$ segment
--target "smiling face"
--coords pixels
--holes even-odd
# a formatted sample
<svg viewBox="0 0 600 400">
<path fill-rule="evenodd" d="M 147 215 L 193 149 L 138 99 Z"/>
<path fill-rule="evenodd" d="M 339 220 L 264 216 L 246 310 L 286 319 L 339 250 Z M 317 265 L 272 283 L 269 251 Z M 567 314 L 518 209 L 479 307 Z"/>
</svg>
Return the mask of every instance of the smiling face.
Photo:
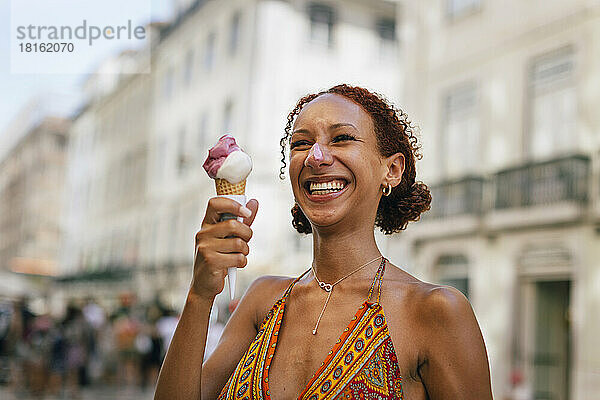
<svg viewBox="0 0 600 400">
<path fill-rule="evenodd" d="M 289 173 L 296 202 L 314 227 L 328 227 L 342 223 L 352 229 L 354 224 L 358 226 L 373 225 L 381 193 L 381 186 L 384 182 L 388 169 L 385 158 L 380 155 L 371 117 L 357 104 L 343 96 L 334 94 L 324 94 L 307 104 L 298 115 L 293 128 L 290 144 L 290 158 Z"/>
</svg>

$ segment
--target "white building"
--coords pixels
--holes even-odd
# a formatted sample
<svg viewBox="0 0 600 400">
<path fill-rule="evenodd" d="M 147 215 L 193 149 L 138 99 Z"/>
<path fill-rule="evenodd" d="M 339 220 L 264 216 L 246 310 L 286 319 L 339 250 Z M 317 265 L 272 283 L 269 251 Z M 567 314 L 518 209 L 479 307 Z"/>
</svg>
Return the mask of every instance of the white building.
<svg viewBox="0 0 600 400">
<path fill-rule="evenodd" d="M 146 221 L 148 142 L 151 117 L 151 74 L 116 74 L 101 69 L 86 82 L 87 102 L 74 118 L 71 131 L 67 174 L 67 194 L 65 203 L 64 232 L 61 250 L 61 277 L 58 284 L 60 296 L 54 299 L 58 303 L 64 303 L 63 298 L 96 296 L 108 306 L 114 306 L 118 295 L 124 292 L 137 292 L 136 278 L 143 262 L 141 251 L 143 234 Z M 129 64 L 139 58 L 145 60 L 146 53 L 123 52 L 106 64 L 112 71 L 121 62 Z"/>
<path fill-rule="evenodd" d="M 163 287 L 166 279 L 176 277 L 169 285 L 173 304 L 182 304 L 191 278 L 195 232 L 199 230 L 207 201 L 214 195 L 214 185 L 201 167 L 209 149 L 223 133 L 231 133 L 253 158 L 255 166 L 247 185 L 248 195 L 260 200 L 260 210 L 255 223 L 248 268 L 239 273 L 238 295 L 251 280 L 264 273 L 297 274 L 306 269 L 309 261 L 309 238 L 301 239 L 291 226 L 292 197 L 289 182 L 279 182 L 280 153 L 279 144 L 288 114 L 301 96 L 341 83 L 360 84 L 385 94 L 393 100 L 401 90 L 401 70 L 396 35 L 394 2 L 376 0 L 326 1 L 228 0 L 195 2 L 163 33 L 161 42 L 156 48 L 152 67 L 154 83 L 152 133 L 149 170 L 149 193 L 154 220 L 149 226 L 148 248 L 156 271 L 167 270 L 166 274 L 157 273 L 156 278 L 147 280 Z"/>
<path fill-rule="evenodd" d="M 389 249 L 409 249 L 413 260 L 408 267 L 421 278 L 455 285 L 468 295 L 480 322 L 489 353 L 495 399 L 513 398 L 514 384 L 522 375 L 521 387 L 528 385 L 534 399 L 596 399 L 600 390 L 600 353 L 598 348 L 600 293 L 599 181 L 600 115 L 597 108 L 600 101 L 600 8 L 597 1 L 548 1 L 544 2 L 431 0 L 401 2 L 402 32 L 406 76 L 405 109 L 422 128 L 424 160 L 419 164 L 420 178 L 433 187 L 433 207 L 423 220 L 389 243 Z"/>
<path fill-rule="evenodd" d="M 53 107 L 47 108 L 44 99 L 37 99 L 25 106 L 4 132 L 0 136 L 2 140 L 0 152 L 0 275 L 7 287 L 1 291 L 0 296 L 38 295 L 43 296 L 47 295 L 47 284 L 51 277 L 58 273 L 58 257 L 61 234 L 60 218 L 64 192 L 64 176 L 66 151 L 70 121 L 53 113 Z M 14 276 L 15 272 L 23 276 Z"/>
</svg>

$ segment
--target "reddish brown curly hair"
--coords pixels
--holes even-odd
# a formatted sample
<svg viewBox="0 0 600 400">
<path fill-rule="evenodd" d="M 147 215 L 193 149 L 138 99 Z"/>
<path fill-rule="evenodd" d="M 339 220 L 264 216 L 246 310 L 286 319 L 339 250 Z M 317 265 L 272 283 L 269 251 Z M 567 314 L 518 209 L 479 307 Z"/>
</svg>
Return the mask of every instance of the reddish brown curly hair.
<svg viewBox="0 0 600 400">
<path fill-rule="evenodd" d="M 280 139 L 281 153 L 280 179 L 284 179 L 286 166 L 286 153 L 291 137 L 291 129 L 296 118 L 306 104 L 324 94 L 336 94 L 344 96 L 361 106 L 372 118 L 379 151 L 384 158 L 400 152 L 405 156 L 405 170 L 400 184 L 393 188 L 390 196 L 382 196 L 378 207 L 375 223 L 385 234 L 391 234 L 404 230 L 409 222 L 419 220 L 421 213 L 430 209 L 432 198 L 428 187 L 422 182 L 416 180 L 415 159 L 421 159 L 420 146 L 414 133 L 414 129 L 406 113 L 390 104 L 379 94 L 371 92 L 365 88 L 341 84 L 324 91 L 302 97 L 288 115 L 284 136 Z M 299 233 L 312 233 L 312 228 L 307 218 L 296 203 L 292 209 L 292 224 Z"/>
</svg>

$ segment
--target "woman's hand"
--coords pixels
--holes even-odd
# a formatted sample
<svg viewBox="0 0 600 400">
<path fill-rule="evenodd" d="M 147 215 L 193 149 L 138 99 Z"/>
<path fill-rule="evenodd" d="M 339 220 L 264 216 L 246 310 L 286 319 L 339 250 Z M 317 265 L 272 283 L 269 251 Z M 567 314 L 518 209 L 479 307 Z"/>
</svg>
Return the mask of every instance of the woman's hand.
<svg viewBox="0 0 600 400">
<path fill-rule="evenodd" d="M 244 268 L 247 263 L 246 257 L 249 252 L 248 242 L 252 236 L 252 231 L 250 227 L 255 218 L 259 202 L 255 199 L 251 199 L 245 207 L 231 199 L 223 197 L 214 197 L 209 200 L 205 216 L 200 231 L 195 234 L 195 253 L 193 279 L 190 289 L 190 294 L 211 300 L 224 289 L 224 279 L 227 274 L 227 267 Z M 232 214 L 243 218 L 243 223 L 234 219 L 220 221 L 221 216 L 226 213 Z"/>
</svg>

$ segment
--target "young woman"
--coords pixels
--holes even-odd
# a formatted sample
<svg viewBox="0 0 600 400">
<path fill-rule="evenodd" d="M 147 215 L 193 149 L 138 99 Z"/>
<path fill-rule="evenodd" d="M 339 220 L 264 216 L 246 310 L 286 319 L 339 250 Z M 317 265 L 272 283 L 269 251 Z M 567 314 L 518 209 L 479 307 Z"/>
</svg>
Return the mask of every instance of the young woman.
<svg viewBox="0 0 600 400">
<path fill-rule="evenodd" d="M 210 199 L 201 229 L 196 236 L 197 253 L 193 280 L 181 318 L 160 374 L 155 399 L 333 399 L 343 398 L 386 399 L 491 399 L 489 368 L 484 342 L 470 304 L 460 292 L 452 288 L 422 282 L 386 260 L 377 247 L 374 237 L 374 226 L 389 234 L 399 231 L 429 208 L 431 197 L 425 184 L 415 181 L 415 158 L 418 154 L 418 144 L 405 114 L 396 110 L 377 95 L 358 87 L 339 85 L 326 91 L 302 98 L 289 116 L 282 144 L 282 172 L 286 165 L 285 151 L 289 144 L 289 174 L 296 203 L 292 209 L 293 225 L 299 232 L 313 234 L 313 264 L 299 278 L 261 277 L 250 286 L 228 323 L 217 348 L 207 361 L 203 357 L 210 309 L 216 295 L 223 290 L 227 266 L 244 267 L 249 249 L 247 243 L 252 234 L 250 227 L 258 209 L 258 201 L 252 200 L 244 208 L 223 197 Z M 219 215 L 230 212 L 245 218 L 243 224 L 234 220 L 219 223 Z"/>
</svg>

